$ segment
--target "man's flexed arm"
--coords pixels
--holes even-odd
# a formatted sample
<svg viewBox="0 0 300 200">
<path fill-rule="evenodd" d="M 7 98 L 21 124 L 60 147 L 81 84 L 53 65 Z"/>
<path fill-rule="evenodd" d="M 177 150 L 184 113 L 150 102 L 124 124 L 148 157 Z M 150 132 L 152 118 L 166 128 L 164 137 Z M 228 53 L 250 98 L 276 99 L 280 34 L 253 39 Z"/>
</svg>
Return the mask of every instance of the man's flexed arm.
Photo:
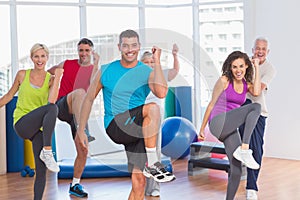
<svg viewBox="0 0 300 200">
<path fill-rule="evenodd" d="M 149 86 L 154 95 L 158 97 L 159 98 L 164 98 L 166 95 L 168 90 L 167 83 L 164 77 L 161 66 L 160 59 L 161 53 L 161 49 L 155 46 L 152 49 L 153 57 L 154 61 L 154 65 L 153 70 L 150 75 L 149 80 L 148 79 Z"/>
</svg>

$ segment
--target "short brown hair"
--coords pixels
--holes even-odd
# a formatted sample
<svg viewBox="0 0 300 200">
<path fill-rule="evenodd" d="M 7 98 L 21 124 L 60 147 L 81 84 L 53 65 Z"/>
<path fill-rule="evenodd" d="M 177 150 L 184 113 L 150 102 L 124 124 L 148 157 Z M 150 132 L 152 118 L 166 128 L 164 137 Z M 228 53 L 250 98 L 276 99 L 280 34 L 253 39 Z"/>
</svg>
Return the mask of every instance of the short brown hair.
<svg viewBox="0 0 300 200">
<path fill-rule="evenodd" d="M 129 29 L 124 31 L 120 34 L 119 39 L 119 44 L 123 43 L 122 42 L 122 38 L 126 38 L 124 37 L 128 38 L 135 37 L 138 39 L 138 43 L 140 43 L 139 38 L 139 36 L 137 32 L 133 30 L 132 30 Z"/>
</svg>

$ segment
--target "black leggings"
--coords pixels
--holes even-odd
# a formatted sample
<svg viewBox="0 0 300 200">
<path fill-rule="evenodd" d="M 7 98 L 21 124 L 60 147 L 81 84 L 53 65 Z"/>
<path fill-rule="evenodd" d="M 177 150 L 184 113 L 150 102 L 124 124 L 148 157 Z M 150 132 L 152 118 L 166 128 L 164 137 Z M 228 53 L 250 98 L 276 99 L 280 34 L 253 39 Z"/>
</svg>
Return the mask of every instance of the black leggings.
<svg viewBox="0 0 300 200">
<path fill-rule="evenodd" d="M 209 125 L 210 130 L 212 134 L 224 143 L 225 148 L 228 159 L 230 163 L 230 174 L 228 180 L 226 200 L 233 200 L 239 185 L 242 173 L 242 167 L 241 162 L 237 160 L 233 157 L 233 153 L 237 147 L 241 146 L 241 143 L 249 144 L 251 135 L 259 117 L 261 112 L 261 108 L 260 104 L 256 103 L 252 103 L 215 116 L 211 121 Z M 242 140 L 239 133 L 237 129 L 243 124 L 245 125 L 244 134 Z"/>
<path fill-rule="evenodd" d="M 39 156 L 40 152 L 44 146 L 51 146 L 52 135 L 55 127 L 56 119 L 58 112 L 58 107 L 54 104 L 49 104 L 38 108 L 32 111 L 20 118 L 14 126 L 15 131 L 20 137 L 24 139 L 28 139 L 32 141 L 32 144 L 35 162 L 35 167 L 36 173 L 34 185 L 34 200 L 40 200 L 42 199 L 45 186 L 46 182 L 46 167 L 43 161 L 40 160 Z"/>
</svg>

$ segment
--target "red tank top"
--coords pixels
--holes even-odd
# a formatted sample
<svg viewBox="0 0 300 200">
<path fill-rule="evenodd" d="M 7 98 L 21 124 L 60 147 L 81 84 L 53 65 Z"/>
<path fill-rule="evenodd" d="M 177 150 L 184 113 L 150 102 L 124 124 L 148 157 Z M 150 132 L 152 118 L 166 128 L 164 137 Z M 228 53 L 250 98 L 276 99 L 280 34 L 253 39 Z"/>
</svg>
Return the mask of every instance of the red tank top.
<svg viewBox="0 0 300 200">
<path fill-rule="evenodd" d="M 78 59 L 74 59 L 76 60 L 66 60 L 63 67 L 64 71 L 61 81 L 60 86 L 58 98 L 59 99 L 64 96 L 65 96 L 71 92 L 76 89 L 81 88 L 87 91 L 88 88 L 90 84 L 90 79 L 93 69 L 93 65 L 87 66 L 80 66 L 78 63 Z"/>
</svg>

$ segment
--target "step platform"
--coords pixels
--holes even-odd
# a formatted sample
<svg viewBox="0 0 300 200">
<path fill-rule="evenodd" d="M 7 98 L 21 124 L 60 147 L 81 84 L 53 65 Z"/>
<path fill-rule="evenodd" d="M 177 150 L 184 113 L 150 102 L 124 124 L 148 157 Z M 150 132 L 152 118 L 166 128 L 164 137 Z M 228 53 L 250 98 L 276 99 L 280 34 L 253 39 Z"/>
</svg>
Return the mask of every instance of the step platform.
<svg viewBox="0 0 300 200">
<path fill-rule="evenodd" d="M 127 177 L 131 175 L 128 171 L 128 167 L 126 153 L 124 150 L 119 152 L 114 152 L 96 156 L 90 157 L 87 160 L 85 168 L 81 177 L 84 178 L 90 178 L 113 177 Z M 64 159 L 58 162 L 60 168 L 60 172 L 58 172 L 58 179 L 69 179 L 73 177 L 74 165 L 74 159 Z M 167 170 L 172 172 L 172 167 L 171 158 L 166 156 L 162 155 L 161 161 L 163 165 L 165 165 Z"/>
<path fill-rule="evenodd" d="M 204 173 L 208 169 L 222 170 L 227 172 L 228 173 L 230 168 L 229 161 L 225 159 L 217 158 L 212 158 L 211 155 L 213 153 L 222 154 L 226 154 L 224 145 L 221 143 L 212 142 L 206 141 L 202 141 L 200 142 L 195 142 L 190 145 L 190 158 L 188 162 L 188 175 L 192 176 Z"/>
</svg>

